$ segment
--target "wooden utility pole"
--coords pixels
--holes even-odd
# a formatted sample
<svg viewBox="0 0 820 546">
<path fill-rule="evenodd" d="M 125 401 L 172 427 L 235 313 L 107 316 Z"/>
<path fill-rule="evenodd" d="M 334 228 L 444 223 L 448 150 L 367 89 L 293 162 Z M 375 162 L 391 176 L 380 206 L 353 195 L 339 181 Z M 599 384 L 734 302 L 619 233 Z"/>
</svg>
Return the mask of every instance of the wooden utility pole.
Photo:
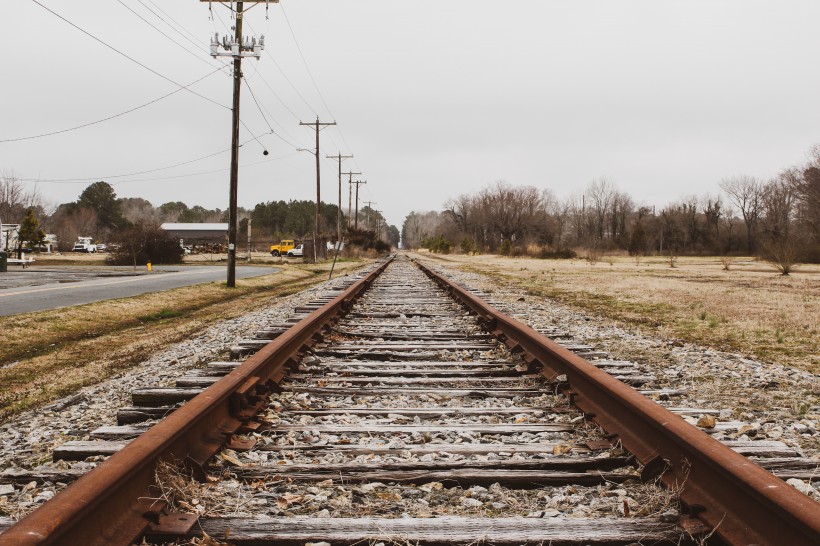
<svg viewBox="0 0 820 546">
<path fill-rule="evenodd" d="M 244 10 L 242 0 L 236 3 L 235 18 L 235 33 L 233 39 L 223 38 L 221 45 L 227 52 L 219 52 L 220 44 L 216 35 L 211 41 L 211 56 L 215 58 L 222 56 L 233 57 L 233 93 L 232 116 L 232 136 L 228 218 L 227 287 L 235 287 L 235 275 L 238 225 L 237 210 L 238 188 L 239 136 L 240 115 L 241 63 L 242 58 L 248 56 L 259 58 L 264 47 L 264 35 L 258 44 L 255 38 L 243 41 L 242 28 Z M 267 0 L 248 0 L 249 2 L 258 3 Z M 275 4 L 279 0 L 272 0 Z"/>
<path fill-rule="evenodd" d="M 381 240 L 382 218 L 382 212 L 384 211 L 376 210 L 377 215 L 376 218 L 377 222 L 376 235 L 377 240 Z"/>
<path fill-rule="evenodd" d="M 247 261 L 251 263 L 252 248 L 251 250 L 252 232 L 252 218 L 250 217 L 248 218 L 247 229 L 248 256 Z"/>
<path fill-rule="evenodd" d="M 316 121 L 311 123 L 305 123 L 300 121 L 300 125 L 314 127 L 316 140 L 315 147 L 316 171 L 316 180 L 317 192 L 315 216 L 315 226 L 313 238 L 314 254 L 314 263 L 318 261 L 318 245 L 320 226 L 320 140 L 319 135 L 321 128 L 325 126 L 336 125 L 336 122 L 320 122 L 317 115 Z"/>
<path fill-rule="evenodd" d="M 343 155 L 339 152 L 336 156 L 326 156 L 327 158 L 338 159 L 338 199 L 337 222 L 337 245 L 341 242 L 342 238 L 341 233 L 341 215 L 342 217 L 341 209 L 342 181 L 342 175 L 341 164 L 344 159 L 349 158 L 353 158 L 353 155 Z"/>
<path fill-rule="evenodd" d="M 356 189 L 355 210 L 355 214 L 354 229 L 358 230 L 358 214 L 359 192 L 359 185 L 368 183 L 366 181 L 356 181 L 352 183 L 356 185 Z"/>
<path fill-rule="evenodd" d="M 348 208 L 347 221 L 347 225 L 348 231 L 351 227 L 352 211 L 352 183 L 353 185 L 352 176 L 355 175 L 361 175 L 361 172 L 352 172 L 343 173 L 349 176 L 349 188 L 348 195 L 349 199 Z"/>
<path fill-rule="evenodd" d="M 233 65 L 233 95 L 232 118 L 232 138 L 230 175 L 228 243 L 228 256 L 227 287 L 235 287 L 236 247 L 237 239 L 238 168 L 239 144 L 241 72 L 241 55 L 235 55 Z M 242 41 L 243 2 L 239 1 L 236 7 L 235 41 L 241 43 Z"/>
</svg>

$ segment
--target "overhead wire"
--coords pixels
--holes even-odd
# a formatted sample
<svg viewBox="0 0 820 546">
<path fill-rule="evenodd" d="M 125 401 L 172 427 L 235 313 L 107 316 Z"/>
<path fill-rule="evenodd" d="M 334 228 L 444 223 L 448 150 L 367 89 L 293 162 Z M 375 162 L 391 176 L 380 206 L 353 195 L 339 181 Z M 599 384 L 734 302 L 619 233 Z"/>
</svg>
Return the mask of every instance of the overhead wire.
<svg viewBox="0 0 820 546">
<path fill-rule="evenodd" d="M 156 103 L 177 93 L 203 80 L 220 71 L 221 67 L 183 87 L 177 89 L 138 106 L 129 109 L 124 111 L 104 118 L 76 126 L 46 133 L 21 137 L 6 139 L 0 139 L 0 143 L 22 141 L 51 136 L 68 132 L 91 126 L 123 116 L 141 109 Z"/>
<path fill-rule="evenodd" d="M 247 79 L 243 77 L 242 79 L 245 83 L 263 119 L 266 123 L 271 133 L 284 142 L 295 148 L 300 146 L 289 141 L 277 133 L 273 128 L 268 120 L 262 107 L 256 97 Z"/>
<path fill-rule="evenodd" d="M 166 166 L 140 171 L 129 173 L 114 175 L 58 179 L 23 179 L 26 181 L 37 180 L 41 182 L 56 183 L 85 181 L 91 179 L 112 179 L 133 176 L 166 170 L 208 159 L 230 151 L 230 148 L 207 154 L 207 155 Z M 255 136 L 241 143 L 240 147 L 254 140 Z"/>
<path fill-rule="evenodd" d="M 306 70 L 321 101 L 330 116 L 335 120 L 336 118 L 333 114 L 322 93 L 311 71 L 297 39 L 292 25 L 285 11 L 283 3 L 280 2 L 280 7 L 292 37 Z M 341 128 L 337 127 L 340 136 L 348 151 L 352 150 L 351 149 L 344 136 L 344 132 Z M 362 170 L 357 160 L 354 155 L 353 162 L 360 172 Z M 331 141 L 333 142 L 332 136 Z"/>
<path fill-rule="evenodd" d="M 297 40 L 292 26 L 288 18 L 282 3 L 280 3 L 280 8 L 281 10 L 290 32 L 306 70 L 320 99 L 328 113 L 333 117 L 332 113 L 324 98 L 308 65 L 300 45 Z"/>
<path fill-rule="evenodd" d="M 316 110 L 301 93 L 288 76 L 270 52 L 266 48 L 265 52 L 268 57 L 273 63 L 285 80 L 297 95 L 313 114 L 317 114 Z M 243 23 L 249 27 L 254 34 L 256 33 L 248 20 Z"/>
<path fill-rule="evenodd" d="M 96 124 L 115 118 L 145 107 L 180 91 L 185 90 L 226 109 L 232 110 L 232 108 L 221 104 L 205 96 L 190 90 L 190 86 L 217 72 L 222 71 L 227 65 L 223 63 L 218 69 L 187 85 L 183 85 L 165 76 L 102 40 L 36 0 L 32 0 L 33 2 L 91 38 L 133 62 L 168 81 L 178 86 L 178 89 L 159 98 L 139 106 L 106 118 L 67 129 L 32 136 L 1 140 L 0 143 L 32 139 L 66 132 Z M 179 44 L 134 11 L 120 0 L 119 3 L 174 43 Z M 242 122 L 245 127 L 257 142 L 259 137 L 254 136 L 252 131 Z M 186 51 L 193 54 L 190 50 L 180 45 Z"/>
<path fill-rule="evenodd" d="M 224 168 L 207 171 L 204 171 L 164 177 L 159 177 L 142 179 L 124 180 L 113 182 L 112 185 L 116 185 L 135 182 L 147 182 L 183 178 L 208 174 L 212 174 L 220 172 L 226 172 L 230 170 L 230 168 Z M 254 162 L 239 165 L 240 169 L 283 159 L 294 156 L 299 152 L 293 152 L 283 155 Z"/>
<path fill-rule="evenodd" d="M 219 103 L 206 96 L 189 89 L 170 78 L 153 69 L 111 45 L 44 5 L 37 0 L 31 0 L 31 1 L 89 37 L 132 62 L 161 78 L 213 104 L 231 111 L 231 107 Z"/>
<path fill-rule="evenodd" d="M 201 61 L 211 66 L 211 63 L 199 54 L 192 51 L 181 44 L 145 18 L 128 5 L 122 0 L 117 0 L 117 2 L 135 16 L 141 20 L 146 24 L 155 30 L 167 39 L 189 54 Z M 202 44 L 194 44 L 201 48 Z"/>
<path fill-rule="evenodd" d="M 163 15 L 162 17 L 149 7 L 141 0 L 137 0 L 144 8 L 150 12 L 189 42 L 198 47 L 203 47 L 203 44 L 199 38 L 172 17 L 152 0 L 147 1 Z M 172 21 L 180 30 L 176 29 L 168 20 Z M 182 31 L 183 31 L 189 35 L 187 37 Z"/>
</svg>

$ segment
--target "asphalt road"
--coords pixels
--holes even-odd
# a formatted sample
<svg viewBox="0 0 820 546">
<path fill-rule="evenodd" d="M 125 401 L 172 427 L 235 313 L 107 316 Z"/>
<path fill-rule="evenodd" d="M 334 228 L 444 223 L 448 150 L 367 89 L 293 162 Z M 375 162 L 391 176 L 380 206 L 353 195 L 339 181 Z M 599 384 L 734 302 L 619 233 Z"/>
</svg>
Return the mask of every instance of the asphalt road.
<svg viewBox="0 0 820 546">
<path fill-rule="evenodd" d="M 24 270 L 10 268 L 9 274 L 0 273 L 0 316 L 8 316 L 23 313 L 47 310 L 161 291 L 213 281 L 224 282 L 228 273 L 224 266 L 155 266 L 152 273 L 131 271 L 119 268 L 31 268 Z M 271 267 L 236 266 L 236 279 L 260 276 L 277 272 L 278 268 Z"/>
</svg>

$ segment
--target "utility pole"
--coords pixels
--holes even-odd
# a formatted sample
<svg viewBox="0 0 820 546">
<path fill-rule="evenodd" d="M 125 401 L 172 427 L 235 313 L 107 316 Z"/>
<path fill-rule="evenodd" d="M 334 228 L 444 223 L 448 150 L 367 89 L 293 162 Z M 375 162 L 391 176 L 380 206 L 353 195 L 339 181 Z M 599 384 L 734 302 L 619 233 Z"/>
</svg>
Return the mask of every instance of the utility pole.
<svg viewBox="0 0 820 546">
<path fill-rule="evenodd" d="M 367 217 L 367 226 L 368 228 L 372 228 L 372 220 L 371 215 L 373 211 L 372 204 L 377 204 L 376 202 L 368 201 L 365 202 L 368 208 Z"/>
<path fill-rule="evenodd" d="M 376 210 L 377 215 L 376 217 L 377 223 L 376 236 L 377 240 L 381 240 L 382 218 L 382 212 L 384 211 Z"/>
<path fill-rule="evenodd" d="M 249 40 L 243 38 L 242 32 L 243 12 L 243 0 L 236 3 L 235 18 L 235 36 L 231 39 L 224 35 L 220 46 L 227 52 L 219 52 L 220 43 L 218 33 L 211 39 L 210 50 L 212 58 L 223 56 L 233 57 L 233 95 L 232 118 L 232 136 L 230 178 L 228 228 L 228 248 L 227 287 L 235 287 L 235 278 L 237 235 L 237 221 L 238 173 L 240 106 L 241 74 L 241 61 L 243 57 L 252 57 L 259 58 L 264 47 L 264 35 L 257 44 L 256 37 Z M 266 0 L 247 0 L 256 3 Z M 272 0 L 275 4 L 279 0 Z"/>
<path fill-rule="evenodd" d="M 358 214 L 359 192 L 359 185 L 368 183 L 366 181 L 355 181 L 354 184 L 356 184 L 356 189 L 355 212 L 355 216 L 354 229 L 358 230 Z"/>
<path fill-rule="evenodd" d="M 355 175 L 360 175 L 363 173 L 357 172 L 352 172 L 343 173 L 349 175 L 349 190 L 348 194 L 349 198 L 347 220 L 347 225 L 348 231 L 351 227 L 352 209 L 352 183 L 353 185 L 352 176 Z"/>
<path fill-rule="evenodd" d="M 252 230 L 252 218 L 250 217 L 248 218 L 247 231 L 248 254 L 247 260 L 250 264 L 251 260 L 251 248 L 252 234 L 251 236 Z"/>
<path fill-rule="evenodd" d="M 319 135 L 321 128 L 325 126 L 336 125 L 336 122 L 320 122 L 318 115 L 314 123 L 305 123 L 300 121 L 299 125 L 308 126 L 314 126 L 316 141 L 315 148 L 316 170 L 316 177 L 317 193 L 315 217 L 315 227 L 313 239 L 314 253 L 314 263 L 318 261 L 318 241 L 320 226 L 320 142 Z"/>
<path fill-rule="evenodd" d="M 341 215 L 342 217 L 341 208 L 342 182 L 342 174 L 341 165 L 343 160 L 347 158 L 353 158 L 353 155 L 343 155 L 339 152 L 336 156 L 326 156 L 327 158 L 338 159 L 338 199 L 337 222 L 337 244 L 341 243 Z"/>
</svg>

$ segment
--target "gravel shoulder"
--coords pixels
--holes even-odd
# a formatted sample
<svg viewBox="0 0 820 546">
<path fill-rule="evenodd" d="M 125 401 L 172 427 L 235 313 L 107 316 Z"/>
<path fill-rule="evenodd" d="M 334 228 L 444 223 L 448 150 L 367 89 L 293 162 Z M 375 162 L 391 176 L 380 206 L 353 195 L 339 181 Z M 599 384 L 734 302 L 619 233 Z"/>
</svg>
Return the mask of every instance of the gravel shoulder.
<svg viewBox="0 0 820 546">
<path fill-rule="evenodd" d="M 768 439 L 781 441 L 820 463 L 820 382 L 817 376 L 805 371 L 750 359 L 741 355 L 649 335 L 632 326 L 581 311 L 545 298 L 522 294 L 520 288 L 477 273 L 442 267 L 441 262 L 434 262 L 435 269 L 445 269 L 457 282 L 485 291 L 503 311 L 537 328 L 559 328 L 609 353 L 615 358 L 635 361 L 653 372 L 665 387 L 686 389 L 676 405 L 716 409 L 719 421 L 739 420 L 748 424 L 739 430 L 714 434 L 738 440 Z M 67 441 L 83 439 L 96 427 L 115 423 L 117 410 L 129 404 L 131 391 L 138 387 L 168 385 L 187 370 L 214 360 L 224 359 L 228 348 L 250 332 L 287 318 L 296 306 L 323 293 L 330 283 L 323 284 L 281 299 L 275 306 L 216 324 L 190 340 L 171 346 L 116 377 L 62 399 L 38 411 L 25 412 L 0 427 L 0 472 L 11 468 L 32 469 L 41 467 L 84 470 L 97 465 L 96 461 L 51 463 L 51 449 Z M 32 484 L 0 489 L 0 515 L 17 517 L 52 497 L 64 484 Z M 445 504 L 487 493 L 479 489 L 469 493 L 459 491 L 439 500 L 435 484 L 430 491 L 423 491 L 425 501 Z M 533 499 L 508 499 L 519 510 L 530 507 Z M 820 500 L 816 486 L 805 483 L 802 490 Z M 538 504 L 541 518 L 555 506 Z M 571 495 L 576 492 L 555 490 L 555 494 Z M 319 500 L 327 496 L 316 490 Z"/>
<path fill-rule="evenodd" d="M 636 361 L 654 373 L 665 388 L 686 389 L 678 405 L 720 410 L 720 419 L 746 421 L 752 428 L 737 436 L 740 440 L 749 438 L 778 440 L 802 450 L 806 456 L 820 460 L 820 375 L 774 363 L 756 360 L 735 352 L 722 351 L 691 343 L 649 335 L 633 325 L 595 315 L 548 298 L 528 294 L 512 282 L 499 282 L 498 278 L 463 271 L 437 260 L 430 260 L 429 265 L 447 272 L 460 283 L 480 289 L 491 295 L 503 311 L 537 329 L 558 328 L 607 352 L 616 359 Z"/>
</svg>

